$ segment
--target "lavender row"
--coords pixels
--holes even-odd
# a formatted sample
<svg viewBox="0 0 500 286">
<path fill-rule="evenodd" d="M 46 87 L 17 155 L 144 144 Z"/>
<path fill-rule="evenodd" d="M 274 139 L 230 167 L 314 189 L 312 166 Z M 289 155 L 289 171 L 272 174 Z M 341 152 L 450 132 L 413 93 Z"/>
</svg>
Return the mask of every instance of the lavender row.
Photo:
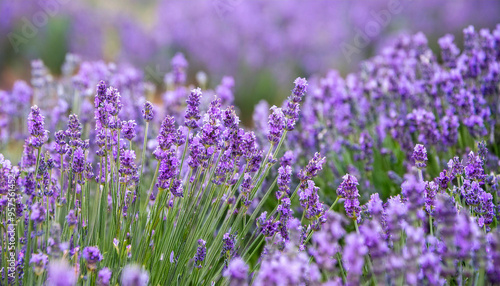
<svg viewBox="0 0 500 286">
<path fill-rule="evenodd" d="M 39 61 L 33 62 L 31 86 L 18 81 L 11 92 L 0 92 L 2 133 L 0 164 L 0 208 L 4 227 L 0 228 L 2 265 L 15 261 L 13 268 L 3 267 L 2 284 L 31 285 L 148 285 L 191 284 L 268 285 L 455 284 L 500 283 L 500 233 L 498 229 L 498 109 L 500 45 L 499 30 L 475 32 L 471 26 L 463 31 L 467 39 L 461 53 L 449 35 L 440 40 L 442 56 L 433 55 L 423 34 L 401 38 L 380 55 L 364 63 L 360 71 L 343 78 L 333 71 L 324 78 L 296 79 L 291 94 L 281 106 L 256 106 L 254 129 L 242 129 L 236 108 L 232 105 L 234 80 L 227 76 L 212 90 L 207 87 L 206 75 L 199 74 L 197 86 L 188 83 L 186 74 L 189 66 L 182 53 L 175 56 L 165 80 L 162 106 L 149 102 L 155 90 L 137 69 L 99 62 L 84 62 L 69 54 L 62 78 L 53 78 Z M 14 232 L 14 252 L 8 247 Z M 21 154 L 17 164 L 10 163 Z"/>
</svg>

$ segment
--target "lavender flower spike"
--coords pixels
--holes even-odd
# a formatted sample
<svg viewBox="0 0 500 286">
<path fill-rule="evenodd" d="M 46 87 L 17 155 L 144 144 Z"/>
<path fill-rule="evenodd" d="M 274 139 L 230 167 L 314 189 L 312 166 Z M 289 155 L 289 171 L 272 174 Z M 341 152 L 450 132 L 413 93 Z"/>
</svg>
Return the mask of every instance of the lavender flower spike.
<svg viewBox="0 0 500 286">
<path fill-rule="evenodd" d="M 85 247 L 83 251 L 83 256 L 87 263 L 87 268 L 92 271 L 96 269 L 97 265 L 97 262 L 101 261 L 103 258 L 98 248 L 97 247 L 89 246 L 90 247 Z"/>
<path fill-rule="evenodd" d="M 149 276 L 147 272 L 136 265 L 126 265 L 122 271 L 121 280 L 121 285 L 126 286 L 144 286 L 148 285 L 149 280 Z"/>
<path fill-rule="evenodd" d="M 230 284 L 228 285 L 247 285 L 246 279 L 247 280 L 248 271 L 249 267 L 245 264 L 244 260 L 239 257 L 237 257 L 230 262 L 227 269 L 224 272 L 223 276 L 229 278 Z"/>
<path fill-rule="evenodd" d="M 278 144 L 282 136 L 285 126 L 285 120 L 283 112 L 281 109 L 275 106 L 270 107 L 271 113 L 269 116 L 269 120 L 268 123 L 269 127 L 268 140 L 273 144 Z"/>
<path fill-rule="evenodd" d="M 307 89 L 308 84 L 306 79 L 298 77 L 294 82 L 296 85 L 288 99 L 286 106 L 284 109 L 284 113 L 286 117 L 286 129 L 289 131 L 294 130 L 296 122 L 298 118 L 299 114 L 299 105 Z"/>
<path fill-rule="evenodd" d="M 109 268 L 105 267 L 98 272 L 97 283 L 98 286 L 108 286 L 110 285 L 110 281 L 112 274 L 111 270 Z"/>
<path fill-rule="evenodd" d="M 200 99 L 202 95 L 201 88 L 198 88 L 191 90 L 191 93 L 186 101 L 187 105 L 185 116 L 186 122 L 185 120 L 185 125 L 191 129 L 195 129 L 199 127 L 199 123 L 198 122 L 201 117 L 199 107 L 200 103 Z"/>
<path fill-rule="evenodd" d="M 206 243 L 203 239 L 199 239 L 198 242 L 198 246 L 197 251 L 195 256 L 195 260 L 194 265 L 195 263 L 195 267 L 200 268 L 202 267 L 202 262 L 204 261 L 206 254 Z"/>
<path fill-rule="evenodd" d="M 426 149 L 423 145 L 419 144 L 417 144 L 414 149 L 414 151 L 412 157 L 415 161 L 415 166 L 419 169 L 425 168 L 426 167 L 427 157 L 427 153 Z"/>
<path fill-rule="evenodd" d="M 152 106 L 151 102 L 147 101 L 144 104 L 144 109 L 143 107 L 142 113 L 143 119 L 147 122 L 149 122 L 153 120 L 154 116 L 153 106 Z"/>
<path fill-rule="evenodd" d="M 44 126 L 44 116 L 40 112 L 40 108 L 36 105 L 31 108 L 31 111 L 28 117 L 28 121 L 27 123 L 28 127 L 28 131 L 30 134 L 28 141 L 29 145 L 35 148 L 40 148 L 48 139 L 48 132 Z"/>
<path fill-rule="evenodd" d="M 359 192 L 357 186 L 359 185 L 357 180 L 353 175 L 347 174 L 343 177 L 343 181 L 337 190 L 337 195 L 345 199 L 344 205 L 347 215 L 352 218 L 356 220 L 360 216 L 361 208 L 359 202 Z"/>
<path fill-rule="evenodd" d="M 68 264 L 65 260 L 62 260 L 53 262 L 49 265 L 47 285 L 52 286 L 72 286 L 76 284 L 77 280 L 74 269 L 70 266 Z"/>
</svg>

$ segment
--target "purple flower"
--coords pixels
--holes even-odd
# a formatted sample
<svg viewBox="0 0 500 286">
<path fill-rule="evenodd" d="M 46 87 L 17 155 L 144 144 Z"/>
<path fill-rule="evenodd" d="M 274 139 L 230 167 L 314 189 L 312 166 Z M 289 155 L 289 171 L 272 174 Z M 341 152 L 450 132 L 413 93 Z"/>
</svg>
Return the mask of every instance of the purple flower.
<svg viewBox="0 0 500 286">
<path fill-rule="evenodd" d="M 276 194 L 277 198 L 280 199 L 284 197 L 285 196 L 291 196 L 290 190 L 290 186 L 292 170 L 290 166 L 281 166 L 278 170 L 278 176 L 277 180 L 278 190 Z"/>
<path fill-rule="evenodd" d="M 253 187 L 251 183 L 252 183 L 252 177 L 249 173 L 245 173 L 241 184 L 241 191 L 240 191 L 242 195 L 243 204 L 247 207 L 251 204 L 250 195 L 251 190 Z"/>
<path fill-rule="evenodd" d="M 344 226 L 346 222 L 345 217 L 335 212 L 331 211 L 327 213 L 327 219 L 322 229 L 314 233 L 312 237 L 314 248 L 310 249 L 319 267 L 327 271 L 334 271 L 337 261 L 335 257 L 336 254 L 342 250 L 339 241 L 346 233 Z"/>
<path fill-rule="evenodd" d="M 30 146 L 34 148 L 40 148 L 48 139 L 48 132 L 44 126 L 44 116 L 40 114 L 40 109 L 36 105 L 31 108 L 31 111 L 28 117 L 28 131 L 30 135 L 28 141 Z"/>
<path fill-rule="evenodd" d="M 195 267 L 200 268 L 202 267 L 202 262 L 204 261 L 206 254 L 206 243 L 203 239 L 199 239 L 198 242 L 198 246 L 196 254 L 194 260 L 195 258 L 195 263 L 194 261 Z"/>
<path fill-rule="evenodd" d="M 208 146 L 218 145 L 221 132 L 221 126 L 220 122 L 221 118 L 221 113 L 220 109 L 221 103 L 220 98 L 215 98 L 210 104 L 209 109 L 205 115 L 203 120 L 204 124 L 201 131 L 202 132 L 201 141 L 202 144 Z"/>
<path fill-rule="evenodd" d="M 284 115 L 281 109 L 275 106 L 270 107 L 271 113 L 269 116 L 268 126 L 269 126 L 268 140 L 273 144 L 278 144 L 282 136 L 285 126 L 285 120 Z"/>
<path fill-rule="evenodd" d="M 36 275 L 41 275 L 45 270 L 46 266 L 48 262 L 48 257 L 46 254 L 40 253 L 33 253 L 31 256 L 29 263 L 34 266 L 33 267 L 34 271 L 35 271 Z"/>
<path fill-rule="evenodd" d="M 312 179 L 317 176 L 318 173 L 322 170 L 326 157 L 321 157 L 320 153 L 316 152 L 313 157 L 308 163 L 306 167 L 299 172 L 298 176 L 301 181 L 311 180 Z"/>
<path fill-rule="evenodd" d="M 480 227 L 485 227 L 488 231 L 490 223 L 493 223 L 493 220 L 495 216 L 495 206 L 493 202 L 493 197 L 491 194 L 482 190 L 479 194 L 479 202 L 478 206 L 474 209 L 475 211 L 480 217 L 478 221 Z"/>
<path fill-rule="evenodd" d="M 153 120 L 154 116 L 153 106 L 152 106 L 151 102 L 147 101 L 144 104 L 144 108 L 142 109 L 142 113 L 143 119 L 147 122 L 149 122 Z"/>
<path fill-rule="evenodd" d="M 418 262 L 420 266 L 421 270 L 422 280 L 425 278 L 427 281 L 428 285 L 441 285 L 445 282 L 440 280 L 439 278 L 441 270 L 441 262 L 440 258 L 436 253 L 428 251 L 419 257 Z"/>
<path fill-rule="evenodd" d="M 489 280 L 494 284 L 500 282 L 500 232 L 496 231 L 495 232 L 491 232 L 487 234 L 486 238 L 487 244 L 487 272 Z"/>
<path fill-rule="evenodd" d="M 480 186 L 478 182 L 465 179 L 462 186 L 460 191 L 462 196 L 465 200 L 465 203 L 470 206 L 477 206 L 479 203 L 479 196 L 483 191 Z"/>
<path fill-rule="evenodd" d="M 456 219 L 455 232 L 455 236 L 454 241 L 457 248 L 456 254 L 459 259 L 463 260 L 474 257 L 477 252 L 481 246 L 481 242 L 480 242 L 482 234 L 476 221 L 465 213 L 459 213 Z"/>
<path fill-rule="evenodd" d="M 219 160 L 219 164 L 216 168 L 215 173 L 216 171 L 216 177 L 214 182 L 219 185 L 225 182 L 226 182 L 228 176 L 233 173 L 234 167 L 234 159 L 231 154 L 232 153 L 232 149 L 231 148 L 223 152 L 221 159 Z"/>
<path fill-rule="evenodd" d="M 324 208 L 322 203 L 320 202 L 318 192 L 320 187 L 316 187 L 314 181 L 310 180 L 306 180 L 305 184 L 301 184 L 298 191 L 299 199 L 301 205 L 305 212 L 305 218 L 310 219 L 320 218 L 324 213 Z"/>
<path fill-rule="evenodd" d="M 458 139 L 458 134 L 459 120 L 457 116 L 451 113 L 447 113 L 444 117 L 441 118 L 440 123 L 441 130 L 442 134 L 441 133 L 442 142 L 447 146 L 451 146 L 457 143 Z"/>
<path fill-rule="evenodd" d="M 170 150 L 176 143 L 178 134 L 175 125 L 175 119 L 171 116 L 167 115 L 161 124 L 158 136 L 157 137 L 158 145 L 157 149 L 153 153 L 157 159 L 161 159 L 165 154 L 165 152 Z"/>
<path fill-rule="evenodd" d="M 229 107 L 225 109 L 222 113 L 222 121 L 225 128 L 232 130 L 237 130 L 240 120 L 235 111 L 234 106 L 229 106 Z"/>
<path fill-rule="evenodd" d="M 425 190 L 424 194 L 425 202 L 425 208 L 428 213 L 432 215 L 435 204 L 435 200 L 439 187 L 435 182 L 425 182 Z"/>
<path fill-rule="evenodd" d="M 376 276 L 379 280 L 383 279 L 383 275 L 387 272 L 387 260 L 390 250 L 385 239 L 385 235 L 382 227 L 380 223 L 374 220 L 370 220 L 360 226 L 359 230 L 361 235 L 364 239 L 366 247 L 367 247 L 372 261 L 373 271 Z"/>
<path fill-rule="evenodd" d="M 346 267 L 348 284 L 351 285 L 355 285 L 359 284 L 359 278 L 363 273 L 364 257 L 368 252 L 368 248 L 366 247 L 364 237 L 356 234 L 352 233 L 346 236 L 345 245 L 342 257 L 344 261 L 344 267 Z"/>
<path fill-rule="evenodd" d="M 60 260 L 53 262 L 49 265 L 48 276 L 47 282 L 49 286 L 72 286 L 76 284 L 77 280 L 74 269 L 70 266 L 69 266 L 65 260 Z"/>
<path fill-rule="evenodd" d="M 81 133 L 82 127 L 78 119 L 78 116 L 74 114 L 69 115 L 68 128 L 65 133 L 66 136 L 69 140 L 69 145 L 75 147 L 81 146 L 84 144 L 83 143 L 80 137 L 81 137 Z"/>
<path fill-rule="evenodd" d="M 157 186 L 160 190 L 163 189 L 168 189 L 171 183 L 171 179 L 175 177 L 179 173 L 178 167 L 180 163 L 176 155 L 172 152 L 168 152 L 159 164 L 160 164 L 158 175 L 158 179 Z"/>
<path fill-rule="evenodd" d="M 66 215 L 66 220 L 69 227 L 71 228 L 76 226 L 78 222 L 78 218 L 76 217 L 75 212 L 74 210 L 69 210 L 67 217 Z"/>
<path fill-rule="evenodd" d="M 448 188 L 448 184 L 451 180 L 447 170 L 446 169 L 441 172 L 440 173 L 439 178 L 438 176 L 435 180 L 438 184 L 440 189 L 442 190 L 446 190 Z"/>
<path fill-rule="evenodd" d="M 454 199 L 445 193 L 439 193 L 436 197 L 434 212 L 434 216 L 439 224 L 439 232 L 443 239 L 449 239 L 454 235 L 456 219 L 457 209 L 456 210 Z"/>
<path fill-rule="evenodd" d="M 131 120 L 127 121 L 124 121 L 122 124 L 122 134 L 124 138 L 130 141 L 132 141 L 136 136 L 136 124 L 135 120 Z"/>
<path fill-rule="evenodd" d="M 417 144 L 414 149 L 414 151 L 412 157 L 413 158 L 415 162 L 415 166 L 420 169 L 424 168 L 426 167 L 427 157 L 427 153 L 426 149 L 423 145 L 419 144 Z"/>
<path fill-rule="evenodd" d="M 259 218 L 257 222 L 261 229 L 261 233 L 266 237 L 271 237 L 278 231 L 279 227 L 279 222 L 275 222 L 272 218 L 270 218 L 266 220 L 267 212 L 263 212 Z"/>
<path fill-rule="evenodd" d="M 128 265 L 123 268 L 121 278 L 121 284 L 124 286 L 147 286 L 149 281 L 149 276 L 147 272 L 136 265 Z"/>
<path fill-rule="evenodd" d="M 455 177 L 462 176 L 464 172 L 464 167 L 462 161 L 457 157 L 452 158 L 454 159 L 450 159 L 447 165 L 450 170 L 450 175 L 451 177 Z"/>
<path fill-rule="evenodd" d="M 407 205 L 411 211 L 416 211 L 422 208 L 424 204 L 425 198 L 424 200 L 425 188 L 424 182 L 419 181 L 416 177 L 411 175 L 407 175 L 406 178 L 407 179 L 401 186 L 402 190 L 401 193 L 403 198 L 407 199 Z"/>
<path fill-rule="evenodd" d="M 109 268 L 105 267 L 98 272 L 97 281 L 97 285 L 100 286 L 108 286 L 110 285 L 110 281 L 112 274 L 111 270 Z"/>
<path fill-rule="evenodd" d="M 439 39 L 438 42 L 441 49 L 441 54 L 442 60 L 447 68 L 455 68 L 456 66 L 456 61 L 460 51 L 454 43 L 454 36 L 450 34 L 447 34 Z"/>
<path fill-rule="evenodd" d="M 183 189 L 182 180 L 178 179 L 173 179 L 172 182 L 170 190 L 173 196 L 178 197 L 183 197 Z"/>
<path fill-rule="evenodd" d="M 390 198 L 387 202 L 387 206 L 386 206 L 383 218 L 383 223 L 385 227 L 386 232 L 388 236 L 388 239 L 394 243 L 400 239 L 400 235 L 402 230 L 402 223 L 405 221 L 408 214 L 408 209 L 401 199 L 402 198 L 398 195 Z"/>
<path fill-rule="evenodd" d="M 41 204 L 37 202 L 31 206 L 31 212 L 30 219 L 35 223 L 41 223 L 44 221 L 45 221 L 46 214 L 46 210 L 45 209 Z"/>
<path fill-rule="evenodd" d="M 475 155 L 472 151 L 468 154 L 468 160 L 467 164 L 464 168 L 465 176 L 466 178 L 471 180 L 475 180 L 479 182 L 483 181 L 485 177 L 485 175 L 483 167 L 483 161 L 480 156 Z"/>
<path fill-rule="evenodd" d="M 343 176 L 343 180 L 341 184 L 339 186 L 336 191 L 337 195 L 338 196 L 342 198 L 347 198 L 347 197 L 351 195 L 349 194 L 358 193 L 357 187 L 359 184 L 356 178 L 356 177 L 353 176 L 349 174 L 347 174 Z"/>
<path fill-rule="evenodd" d="M 235 234 L 225 233 L 223 236 L 223 245 L 221 253 L 222 256 L 226 257 L 226 258 L 231 256 L 231 254 L 235 248 L 236 236 Z"/>
<path fill-rule="evenodd" d="M 289 97 L 287 101 L 286 107 L 285 107 L 283 112 L 286 117 L 286 130 L 290 131 L 294 130 L 296 122 L 298 118 L 299 114 L 299 105 L 307 89 L 308 84 L 306 79 L 298 77 L 294 82 L 295 87 L 292 91 L 292 93 Z"/>
<path fill-rule="evenodd" d="M 107 112 L 112 116 L 117 116 L 120 111 L 122 107 L 121 98 L 121 96 L 117 89 L 113 87 L 109 87 L 106 91 L 106 105 L 105 107 Z"/>
<path fill-rule="evenodd" d="M 185 83 L 186 79 L 186 70 L 188 66 L 188 62 L 187 61 L 182 53 L 178 53 L 172 58 L 171 63 L 172 70 L 173 76 L 173 80 L 174 84 L 179 85 L 181 85 Z"/>
<path fill-rule="evenodd" d="M 185 125 L 191 129 L 195 129 L 199 127 L 198 120 L 201 118 L 200 113 L 199 107 L 200 103 L 200 99 L 202 95 L 202 93 L 200 88 L 196 88 L 196 89 L 191 90 L 191 92 L 187 100 L 186 99 L 187 107 L 186 112 L 184 118 L 185 116 Z"/>
<path fill-rule="evenodd" d="M 370 200 L 367 202 L 366 207 L 367 207 L 367 211 L 371 216 L 373 218 L 379 221 L 380 222 L 381 221 L 384 209 L 383 207 L 383 203 L 378 193 L 375 193 L 370 196 Z"/>
<path fill-rule="evenodd" d="M 81 147 L 77 147 L 75 151 L 74 152 L 73 158 L 72 167 L 73 172 L 77 174 L 81 174 L 84 170 L 85 166 L 85 156 L 84 151 Z"/>
<path fill-rule="evenodd" d="M 248 277 L 248 270 L 249 268 L 241 257 L 236 257 L 228 264 L 228 268 L 224 271 L 223 275 L 224 277 L 228 277 L 230 285 L 246 285 L 247 275 Z"/>
<path fill-rule="evenodd" d="M 245 132 L 242 137 L 241 139 L 241 143 L 240 148 L 243 155 L 243 158 L 245 158 L 245 160 L 250 161 L 253 157 L 257 151 L 257 147 L 256 138 L 254 132 Z"/>
<path fill-rule="evenodd" d="M 96 269 L 97 265 L 97 263 L 103 259 L 103 258 L 98 248 L 99 247 L 90 246 L 89 247 L 85 247 L 82 254 L 83 258 L 86 260 L 87 264 L 87 268 L 92 271 Z"/>
</svg>

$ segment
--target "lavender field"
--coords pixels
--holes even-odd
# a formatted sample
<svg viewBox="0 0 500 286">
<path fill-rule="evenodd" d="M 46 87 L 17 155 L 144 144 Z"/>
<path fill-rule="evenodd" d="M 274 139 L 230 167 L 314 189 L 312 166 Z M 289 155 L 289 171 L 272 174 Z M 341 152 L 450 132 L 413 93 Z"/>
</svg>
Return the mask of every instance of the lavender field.
<svg viewBox="0 0 500 286">
<path fill-rule="evenodd" d="M 126 1 L 122 4 L 152 21 L 131 17 L 112 3 L 100 6 L 89 1 L 54 0 L 45 4 L 6 0 L 0 3 L 0 161 L 0 285 L 97 285 L 102 286 L 195 285 L 500 285 L 500 23 L 500 3 L 383 1 L 364 2 L 215 0 L 211 1 Z M 439 13 L 448 6 L 450 14 Z"/>
</svg>

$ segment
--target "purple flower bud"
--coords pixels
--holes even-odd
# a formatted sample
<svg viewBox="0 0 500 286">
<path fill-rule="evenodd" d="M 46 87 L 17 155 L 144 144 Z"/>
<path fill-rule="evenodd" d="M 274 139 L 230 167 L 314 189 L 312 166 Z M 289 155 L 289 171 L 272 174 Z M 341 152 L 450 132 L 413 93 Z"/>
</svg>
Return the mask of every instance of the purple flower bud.
<svg viewBox="0 0 500 286">
<path fill-rule="evenodd" d="M 90 246 L 89 247 L 85 247 L 82 254 L 83 258 L 86 260 L 87 264 L 87 268 L 92 271 L 96 269 L 97 265 L 97 263 L 103 259 L 103 258 L 98 248 L 99 247 Z"/>
<path fill-rule="evenodd" d="M 66 220 L 69 227 L 70 225 L 70 228 L 76 226 L 78 222 L 78 218 L 76 217 L 75 212 L 74 210 L 69 210 L 67 217 L 66 215 Z"/>
<path fill-rule="evenodd" d="M 48 285 L 55 286 L 72 286 L 76 284 L 77 280 L 74 269 L 64 260 L 61 260 L 53 262 L 49 265 L 48 276 L 48 280 L 47 278 Z"/>
<path fill-rule="evenodd" d="M 198 242 L 198 246 L 197 251 L 195 257 L 195 263 L 194 261 L 195 267 L 200 268 L 202 267 L 202 262 L 204 261 L 206 254 L 206 243 L 203 239 L 199 239 Z"/>
<path fill-rule="evenodd" d="M 149 122 L 153 120 L 154 116 L 153 106 L 152 106 L 151 102 L 147 101 L 144 104 L 144 108 L 142 109 L 142 113 L 143 119 L 147 122 Z"/>
<path fill-rule="evenodd" d="M 184 84 L 186 81 L 186 70 L 188 66 L 188 62 L 187 61 L 182 53 L 178 53 L 172 58 L 171 63 L 174 84 L 179 85 Z"/>
<path fill-rule="evenodd" d="M 439 45 L 441 49 L 441 55 L 443 63 L 449 68 L 455 68 L 456 66 L 456 60 L 460 52 L 460 51 L 454 43 L 454 36 L 450 34 L 447 34 L 438 40 Z"/>
<path fill-rule="evenodd" d="M 319 187 L 315 187 L 314 181 L 308 180 L 303 184 L 301 184 L 299 190 L 298 189 L 299 199 L 300 203 L 305 212 L 305 217 L 309 219 L 320 218 L 324 213 L 324 205 L 320 202 L 318 193 Z"/>
<path fill-rule="evenodd" d="M 97 285 L 100 286 L 108 286 L 110 285 L 110 281 L 112 274 L 111 270 L 109 268 L 105 267 L 98 272 L 97 281 Z"/>
<path fill-rule="evenodd" d="M 313 157 L 308 163 L 306 167 L 299 172 L 298 176 L 301 181 L 309 180 L 312 179 L 317 176 L 318 173 L 322 170 L 326 157 L 321 157 L 320 153 L 316 152 Z"/>
<path fill-rule="evenodd" d="M 81 147 L 77 147 L 77 148 L 74 153 L 73 157 L 72 168 L 73 172 L 77 174 L 81 174 L 84 170 L 85 166 L 85 155 L 83 150 Z"/>
<path fill-rule="evenodd" d="M 281 166 L 278 170 L 278 177 L 277 179 L 278 191 L 276 194 L 277 198 L 279 199 L 285 196 L 291 196 L 290 185 L 291 180 L 292 168 L 289 166 Z"/>
<path fill-rule="evenodd" d="M 40 148 L 48 139 L 48 132 L 44 126 L 44 116 L 40 114 L 40 109 L 36 105 L 31 108 L 31 111 L 28 117 L 28 131 L 30 134 L 28 141 L 30 146 L 34 148 Z"/>
<path fill-rule="evenodd" d="M 271 143 L 275 144 L 279 143 L 280 140 L 282 136 L 285 126 L 285 120 L 284 115 L 281 109 L 275 106 L 273 106 L 269 109 L 273 112 L 269 115 L 269 119 L 268 123 L 269 127 L 268 139 Z"/>
<path fill-rule="evenodd" d="M 185 116 L 185 125 L 191 129 L 195 129 L 199 127 L 198 121 L 199 121 L 200 117 L 201 119 L 199 107 L 200 103 L 200 99 L 202 95 L 201 89 L 197 88 L 192 90 L 187 100 L 186 99 L 187 107 L 186 112 L 184 118 Z"/>
<path fill-rule="evenodd" d="M 125 139 L 132 141 L 136 136 L 136 124 L 135 120 L 130 120 L 128 121 L 124 121 L 122 125 L 122 134 Z"/>
<path fill-rule="evenodd" d="M 34 266 L 33 267 L 34 271 L 35 271 L 36 275 L 41 275 L 45 270 L 46 266 L 48 262 L 48 257 L 46 254 L 40 253 L 33 253 L 31 256 L 29 263 Z"/>
<path fill-rule="evenodd" d="M 414 149 L 414 151 L 412 157 L 413 158 L 415 162 L 415 166 L 420 169 L 424 168 L 426 167 L 427 157 L 427 153 L 426 149 L 423 145 L 419 144 L 417 144 Z"/>
<path fill-rule="evenodd" d="M 296 121 L 299 115 L 299 105 L 302 100 L 302 98 L 307 90 L 308 83 L 306 79 L 302 78 L 298 78 L 294 81 L 295 87 L 292 92 L 287 101 L 286 107 L 285 107 L 283 112 L 286 117 L 286 128 L 289 132 L 295 128 Z"/>
<path fill-rule="evenodd" d="M 221 254 L 222 255 L 226 257 L 230 257 L 235 247 L 236 237 L 236 235 L 235 234 L 225 233 L 223 236 L 223 245 L 222 249 Z"/>
<path fill-rule="evenodd" d="M 149 276 L 147 272 L 136 265 L 128 265 L 123 268 L 121 278 L 121 285 L 126 286 L 147 286 L 149 281 Z"/>
<path fill-rule="evenodd" d="M 228 277 L 230 285 L 246 285 L 247 275 L 248 277 L 248 270 L 249 268 L 241 257 L 237 257 L 235 258 L 229 262 L 228 268 L 224 271 L 223 275 L 224 277 Z"/>
<path fill-rule="evenodd" d="M 68 128 L 65 133 L 67 137 L 69 140 L 69 145 L 75 147 L 84 145 L 83 144 L 83 143 L 80 137 L 81 137 L 81 133 L 82 127 L 78 119 L 77 115 L 73 114 L 69 115 Z"/>
<path fill-rule="evenodd" d="M 355 285 L 359 284 L 359 277 L 363 274 L 364 256 L 368 253 L 368 249 L 365 244 L 365 241 L 363 237 L 354 233 L 352 233 L 346 236 L 345 245 L 342 257 L 344 261 L 344 266 L 347 270 L 347 279 L 349 285 Z"/>
<path fill-rule="evenodd" d="M 35 223 L 41 223 L 44 221 L 45 221 L 46 214 L 46 210 L 45 209 L 41 204 L 37 202 L 31 206 L 31 212 L 30 219 Z"/>
</svg>

